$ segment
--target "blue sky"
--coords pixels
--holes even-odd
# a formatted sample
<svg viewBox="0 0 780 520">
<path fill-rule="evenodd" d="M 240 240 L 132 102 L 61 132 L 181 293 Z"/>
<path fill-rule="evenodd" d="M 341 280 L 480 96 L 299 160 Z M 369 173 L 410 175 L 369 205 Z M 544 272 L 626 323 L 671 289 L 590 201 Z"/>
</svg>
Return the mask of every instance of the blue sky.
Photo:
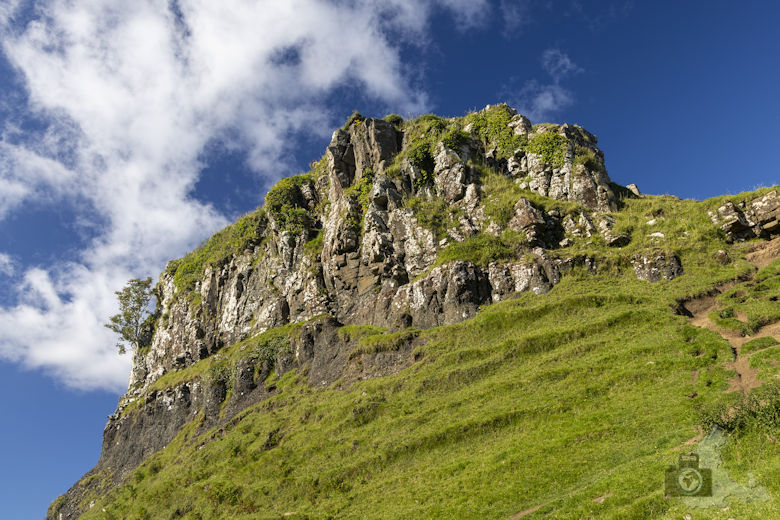
<svg viewBox="0 0 780 520">
<path fill-rule="evenodd" d="M 260 204 L 267 188 L 281 176 L 296 173 L 321 156 L 333 130 L 356 108 L 367 116 L 432 112 L 452 116 L 505 100 L 536 122 L 577 122 L 597 135 L 613 181 L 637 184 L 642 191 L 699 199 L 778 183 L 780 171 L 776 158 L 780 73 L 779 7 L 770 2 L 694 2 L 478 0 L 291 0 L 287 2 L 125 1 L 7 0 L 0 5 L 0 411 L 4 426 L 0 431 L 0 501 L 2 518 L 42 518 L 48 503 L 97 462 L 104 423 L 126 385 L 130 356 L 117 356 L 110 332 L 101 326 L 116 309 L 113 293 L 131 276 L 157 276 L 168 259 L 179 257 L 221 226 Z"/>
</svg>

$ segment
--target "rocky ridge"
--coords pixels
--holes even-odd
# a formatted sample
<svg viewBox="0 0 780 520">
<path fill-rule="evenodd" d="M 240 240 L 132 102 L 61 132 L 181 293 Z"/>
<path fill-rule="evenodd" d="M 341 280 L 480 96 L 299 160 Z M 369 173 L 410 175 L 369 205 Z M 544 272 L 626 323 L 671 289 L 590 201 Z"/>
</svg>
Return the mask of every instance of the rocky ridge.
<svg viewBox="0 0 780 520">
<path fill-rule="evenodd" d="M 308 173 L 280 181 L 268 194 L 263 207 L 222 231 L 196 251 L 167 265 L 156 288 L 157 309 L 148 324 L 153 333 L 149 344 L 135 352 L 128 390 L 107 423 L 99 465 L 50 509 L 50 518 L 74 518 L 89 505 L 88 495 L 97 483 L 110 487 L 122 481 L 134 467 L 165 446 L 194 418 L 201 433 L 221 424 L 276 392 L 273 381 L 291 369 L 299 369 L 313 386 L 346 385 L 355 380 L 394 373 L 413 362 L 418 329 L 454 323 L 473 317 L 481 306 L 524 292 L 546 293 L 574 268 L 596 273 L 600 266 L 594 256 L 567 253 L 574 243 L 618 249 L 632 242 L 631 230 L 617 229 L 614 215 L 620 198 L 640 195 L 611 183 L 595 136 L 576 125 L 534 125 L 507 105 L 496 105 L 462 118 L 444 119 L 429 115 L 404 123 L 396 116 L 376 120 L 355 114 L 343 128 L 336 130 L 323 158 Z M 778 200 L 775 193 L 739 207 L 729 202 L 710 216 L 734 240 L 777 233 Z M 655 282 L 683 275 L 683 265 L 674 253 L 654 246 L 628 259 L 626 265 L 639 279 Z M 374 338 L 374 348 L 365 348 L 362 337 Z"/>
</svg>

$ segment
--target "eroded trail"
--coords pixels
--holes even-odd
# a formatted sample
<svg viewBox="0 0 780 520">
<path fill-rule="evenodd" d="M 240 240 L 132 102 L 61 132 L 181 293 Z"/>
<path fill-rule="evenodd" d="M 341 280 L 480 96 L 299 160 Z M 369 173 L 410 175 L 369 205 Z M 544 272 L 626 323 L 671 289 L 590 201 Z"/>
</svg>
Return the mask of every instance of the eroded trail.
<svg viewBox="0 0 780 520">
<path fill-rule="evenodd" d="M 717 287 L 717 294 L 691 300 L 684 304 L 685 309 L 691 314 L 691 324 L 715 331 L 728 342 L 732 350 L 734 360 L 725 366 L 736 371 L 736 376 L 730 380 L 730 385 L 726 392 L 739 391 L 746 393 L 762 384 L 757 376 L 758 370 L 750 367 L 750 358 L 754 355 L 774 347 L 769 347 L 746 353 L 742 353 L 742 346 L 749 341 L 764 337 L 771 337 L 780 342 L 780 322 L 771 323 L 761 328 L 751 336 L 742 336 L 739 331 L 722 328 L 713 323 L 708 317 L 711 312 L 721 310 L 717 299 L 718 295 L 730 289 L 740 282 L 732 282 Z M 759 269 L 765 267 L 780 256 L 780 236 L 770 241 L 763 243 L 746 255 L 746 260 Z M 737 314 L 737 319 L 746 320 L 745 314 Z"/>
</svg>

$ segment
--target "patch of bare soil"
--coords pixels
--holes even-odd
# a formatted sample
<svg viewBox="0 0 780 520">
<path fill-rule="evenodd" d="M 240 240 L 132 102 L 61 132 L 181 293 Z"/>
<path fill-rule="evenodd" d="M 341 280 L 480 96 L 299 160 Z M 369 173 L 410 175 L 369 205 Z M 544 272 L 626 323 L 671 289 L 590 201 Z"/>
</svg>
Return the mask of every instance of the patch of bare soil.
<svg viewBox="0 0 780 520">
<path fill-rule="evenodd" d="M 746 256 L 747 261 L 760 269 L 767 266 L 774 260 L 780 257 L 780 237 L 773 238 L 773 240 L 761 243 L 748 252 Z"/>
<path fill-rule="evenodd" d="M 538 505 L 519 512 L 512 516 L 510 520 L 517 520 L 532 514 L 542 507 L 542 505 Z"/>
</svg>

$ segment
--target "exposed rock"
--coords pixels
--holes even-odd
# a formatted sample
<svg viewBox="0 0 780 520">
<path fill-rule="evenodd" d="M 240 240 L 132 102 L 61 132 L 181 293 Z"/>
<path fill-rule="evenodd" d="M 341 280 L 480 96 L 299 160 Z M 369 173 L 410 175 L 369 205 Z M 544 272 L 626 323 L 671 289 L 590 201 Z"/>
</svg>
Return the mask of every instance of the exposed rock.
<svg viewBox="0 0 780 520">
<path fill-rule="evenodd" d="M 770 192 L 747 203 L 742 202 L 737 205 L 729 201 L 719 207 L 714 211 L 709 212 L 712 221 L 717 225 L 733 240 L 743 240 L 757 237 L 768 238 L 780 234 L 780 198 L 775 190 Z"/>
<path fill-rule="evenodd" d="M 657 251 L 651 253 L 635 255 L 632 260 L 632 264 L 636 275 L 638 279 L 656 283 L 662 279 L 670 280 L 683 274 L 683 269 L 679 258 L 675 255 Z"/>
<path fill-rule="evenodd" d="M 534 205 L 524 198 L 520 198 L 516 203 L 514 207 L 514 214 L 508 224 L 508 228 L 513 231 L 525 234 L 530 245 L 540 245 L 545 231 L 545 219 L 542 213 Z"/>
<path fill-rule="evenodd" d="M 560 273 L 557 265 L 548 259 L 541 248 L 536 248 L 534 262 L 503 264 L 491 263 L 488 269 L 488 277 L 492 290 L 491 299 L 495 302 L 503 300 L 515 294 L 527 291 L 531 291 L 537 294 L 544 294 L 560 281 Z"/>
<path fill-rule="evenodd" d="M 641 196 L 642 195 L 636 184 L 631 184 L 626 185 L 627 189 L 637 196 Z"/>
<path fill-rule="evenodd" d="M 566 232 L 576 237 L 584 237 L 589 238 L 597 231 L 591 220 L 585 213 L 580 213 L 577 217 L 576 223 L 572 215 L 568 215 L 562 220 L 561 225 Z"/>
<path fill-rule="evenodd" d="M 542 156 L 519 149 L 509 153 L 474 137 L 455 151 L 442 142 L 425 144 L 426 164 L 396 155 L 409 149 L 409 139 L 391 123 L 355 115 L 346 127 L 335 131 L 325 153 L 327 161 L 299 179 L 288 202 L 293 214 L 266 208 L 251 241 L 221 258 L 186 264 L 188 281 L 182 286 L 179 261 L 171 262 L 156 287 L 158 306 L 150 347 L 135 352 L 129 387 L 106 426 L 102 454 L 95 471 L 108 472 L 117 483 L 145 458 L 163 447 L 194 417 L 204 417 L 196 429 L 200 433 L 229 420 L 243 409 L 272 395 L 276 388 L 263 384 L 272 367 L 277 375 L 298 368 L 314 387 L 388 374 L 410 364 L 415 334 L 410 331 L 408 344 L 397 351 L 368 354 L 355 353 L 356 343 L 340 338 L 336 332 L 341 325 L 370 324 L 395 330 L 452 324 L 474 316 L 482 305 L 498 302 L 525 291 L 542 294 L 559 282 L 561 273 L 580 265 L 595 273 L 595 261 L 587 256 L 553 261 L 541 247 L 566 247 L 599 231 L 609 245 L 622 245 L 629 237 L 612 235 L 613 219 L 604 213 L 616 208 L 597 138 L 579 127 L 566 125 L 540 128 L 536 133 L 551 131 L 563 136 L 566 148 L 562 164 L 549 164 Z M 528 243 L 516 246 L 510 259 L 482 266 L 462 260 L 436 265 L 441 249 L 484 232 L 500 237 L 507 229 L 486 217 L 486 203 L 481 199 L 480 168 L 474 165 L 487 165 L 540 195 L 581 205 L 585 210 L 563 215 L 519 197 L 506 228 L 525 235 Z M 166 373 L 181 371 L 210 357 L 219 362 L 222 349 L 272 328 L 300 323 L 288 349 L 269 359 L 259 355 L 241 356 L 229 370 L 231 382 L 206 374 L 165 386 L 160 380 Z M 771 231 L 777 226 L 770 199 L 747 208 L 757 224 Z M 73 487 L 60 509 L 64 519 L 78 517 L 80 498 L 90 481 Z M 509 108 L 511 135 L 533 137 L 534 131 L 528 119 Z M 410 199 L 440 204 L 427 214 L 413 212 Z M 653 259 L 648 261 L 663 276 L 675 271 Z M 575 154 L 586 151 L 590 165 L 575 164 Z M 444 214 L 447 222 L 430 222 Z M 300 223 L 293 217 L 305 213 Z"/>
<path fill-rule="evenodd" d="M 512 118 L 508 126 L 513 129 L 515 135 L 519 136 L 526 135 L 530 134 L 532 130 L 532 126 L 530 120 L 526 117 L 520 114 L 515 114 Z"/>
<path fill-rule="evenodd" d="M 730 256 L 726 251 L 722 250 L 718 250 L 717 252 L 713 254 L 713 258 L 721 265 L 726 265 L 730 264 L 732 260 Z"/>
<path fill-rule="evenodd" d="M 615 223 L 615 219 L 608 215 L 601 215 L 598 221 L 598 230 L 605 242 L 610 247 L 622 247 L 626 245 L 630 242 L 630 236 L 626 234 L 621 234 L 615 235 L 613 232 L 613 228 Z"/>
<path fill-rule="evenodd" d="M 437 195 L 446 201 L 452 203 L 459 201 L 464 197 L 469 181 L 469 176 L 466 166 L 456 152 L 446 147 L 440 143 L 438 149 L 438 153 L 435 158 L 435 163 L 434 174 L 436 191 Z"/>
</svg>

